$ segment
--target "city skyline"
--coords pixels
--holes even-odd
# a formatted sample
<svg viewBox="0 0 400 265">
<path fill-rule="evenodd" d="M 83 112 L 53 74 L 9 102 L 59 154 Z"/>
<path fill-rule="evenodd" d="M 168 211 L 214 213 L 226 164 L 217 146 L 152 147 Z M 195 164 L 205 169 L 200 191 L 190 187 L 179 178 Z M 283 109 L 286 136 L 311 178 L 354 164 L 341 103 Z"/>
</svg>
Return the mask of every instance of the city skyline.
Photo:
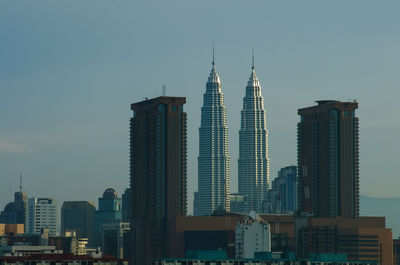
<svg viewBox="0 0 400 265">
<path fill-rule="evenodd" d="M 0 210 L 7 203 L 18 188 L 18 177 L 21 172 L 24 176 L 24 189 L 30 197 L 53 197 L 60 203 L 72 199 L 69 190 L 76 190 L 82 200 L 96 201 L 99 192 L 110 186 L 114 187 L 120 195 L 128 185 L 128 138 L 129 104 L 161 93 L 161 85 L 166 83 L 168 95 L 186 96 L 188 117 L 189 175 L 188 194 L 191 198 L 197 182 L 198 128 L 200 124 L 200 100 L 204 87 L 203 69 L 209 64 L 209 49 L 213 39 L 221 50 L 219 54 L 219 70 L 224 81 L 226 105 L 228 110 L 227 122 L 230 131 L 231 177 L 232 191 L 237 190 L 238 125 L 240 104 L 248 71 L 250 46 L 257 47 L 257 67 L 262 74 L 258 76 L 263 85 L 263 93 L 269 113 L 271 168 L 271 181 L 280 167 L 296 163 L 296 110 L 320 99 L 333 99 L 345 101 L 349 98 L 356 99 L 360 104 L 360 162 L 361 194 L 376 196 L 399 196 L 396 163 L 400 148 L 397 136 L 400 131 L 396 108 L 399 82 L 396 65 L 399 60 L 398 45 L 400 41 L 395 33 L 400 23 L 396 14 L 400 4 L 376 5 L 369 1 L 348 4 L 344 1 L 323 5 L 310 0 L 311 11 L 307 11 L 306 4 L 292 3 L 296 12 L 290 10 L 282 3 L 256 3 L 255 21 L 234 20 L 244 11 L 251 12 L 245 3 L 232 6 L 233 15 L 226 16 L 227 24 L 218 21 L 219 12 L 211 11 L 209 20 L 204 22 L 195 10 L 207 11 L 206 5 L 181 3 L 188 14 L 194 14 L 192 18 L 184 13 L 168 21 L 169 15 L 152 9 L 149 4 L 140 3 L 141 14 L 130 4 L 111 5 L 101 1 L 95 6 L 82 3 L 78 11 L 73 4 L 39 1 L 22 7 L 12 2 L 1 3 L 0 18 L 4 40 L 1 45 L 3 51 L 0 66 L 0 88 L 3 93 L 0 110 L 3 126 L 0 136 L 1 179 L 8 183 L 0 188 Z M 161 9 L 177 15 L 175 8 L 160 2 Z M 164 39 L 166 34 L 176 37 L 173 42 Z M 227 2 L 215 3 L 220 11 Z M 277 11 L 288 11 L 281 19 Z M 104 22 L 100 14 L 107 14 L 109 19 Z M 164 22 L 169 26 L 169 30 L 162 32 Z M 144 18 L 149 14 L 155 25 Z M 181 24 L 182 19 L 188 20 L 187 26 Z M 375 183 L 376 175 L 382 181 Z M 387 152 L 387 156 L 382 158 L 380 154 Z M 303 21 L 295 20 L 309 16 Z M 192 27 L 198 30 L 195 34 Z"/>
</svg>

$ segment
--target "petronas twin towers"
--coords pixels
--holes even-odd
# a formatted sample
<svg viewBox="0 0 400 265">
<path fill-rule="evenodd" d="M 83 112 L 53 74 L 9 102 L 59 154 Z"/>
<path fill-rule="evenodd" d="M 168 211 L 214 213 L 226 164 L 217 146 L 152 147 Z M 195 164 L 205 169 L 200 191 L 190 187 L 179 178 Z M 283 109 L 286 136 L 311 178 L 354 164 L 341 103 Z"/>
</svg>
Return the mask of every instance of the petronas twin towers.
<svg viewBox="0 0 400 265">
<path fill-rule="evenodd" d="M 226 109 L 219 76 L 216 70 L 213 54 L 212 68 L 206 84 L 206 91 L 203 98 L 203 106 L 201 110 L 201 125 L 199 129 L 198 185 L 198 192 L 195 192 L 194 203 L 194 215 L 210 215 L 219 211 L 230 211 L 230 181 L 229 170 L 230 159 L 228 151 L 228 128 L 226 122 Z M 255 73 L 254 56 L 251 73 L 246 89 L 241 116 L 241 128 L 239 132 L 239 151 L 238 168 L 239 194 L 244 197 L 242 211 L 246 213 L 251 211 L 262 212 L 262 203 L 266 200 L 269 178 L 268 133 L 266 126 L 266 114 L 260 85 Z"/>
</svg>

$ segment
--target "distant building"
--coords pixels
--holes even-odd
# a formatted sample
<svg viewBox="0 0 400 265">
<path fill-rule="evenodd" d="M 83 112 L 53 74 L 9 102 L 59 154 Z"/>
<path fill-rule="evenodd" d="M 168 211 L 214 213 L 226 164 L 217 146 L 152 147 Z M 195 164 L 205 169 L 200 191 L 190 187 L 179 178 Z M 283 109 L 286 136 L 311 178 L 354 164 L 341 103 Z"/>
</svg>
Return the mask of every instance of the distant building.
<svg viewBox="0 0 400 265">
<path fill-rule="evenodd" d="M 94 213 L 96 209 L 94 203 L 90 201 L 65 201 L 61 209 L 61 232 L 63 236 L 67 232 L 76 232 L 76 237 L 81 238 L 87 238 L 91 243 L 93 239 L 93 227 Z"/>
<path fill-rule="evenodd" d="M 122 195 L 122 221 L 130 223 L 132 218 L 132 190 L 131 188 L 127 188 Z"/>
<path fill-rule="evenodd" d="M 297 166 L 289 166 L 279 170 L 277 178 L 272 181 L 271 188 L 268 192 L 268 201 L 269 205 L 268 209 L 264 209 L 264 212 L 273 213 L 292 213 L 296 211 L 297 189 Z"/>
<path fill-rule="evenodd" d="M 299 211 L 311 213 L 316 217 L 335 217 L 339 216 L 355 218 L 359 216 L 359 140 L 358 117 L 354 114 L 358 106 L 358 102 L 343 102 L 331 100 L 320 100 L 316 106 L 299 109 L 300 121 L 298 125 L 298 205 Z"/>
<path fill-rule="evenodd" d="M 57 250 L 62 250 L 62 252 L 66 254 L 70 253 L 76 255 L 86 255 L 87 253 L 87 249 L 86 247 L 88 243 L 88 239 L 86 238 L 78 238 L 76 232 L 67 232 L 61 236 L 51 237 L 49 239 L 49 245 L 51 246 L 55 246 Z"/>
<path fill-rule="evenodd" d="M 268 132 L 266 122 L 266 112 L 264 108 L 264 103 L 261 91 L 260 83 L 256 75 L 253 61 L 250 77 L 247 83 L 245 95 L 243 99 L 243 108 L 241 112 L 241 127 L 239 133 L 239 148 L 238 171 L 238 182 L 239 194 L 247 197 L 244 213 L 248 213 L 252 210 L 261 213 L 263 210 L 263 203 L 267 198 L 267 194 L 269 182 L 269 165 L 268 142 Z"/>
<path fill-rule="evenodd" d="M 247 197 L 239 194 L 237 193 L 231 193 L 230 196 L 230 212 L 235 213 L 245 213 L 245 209 L 246 201 Z"/>
<path fill-rule="evenodd" d="M 228 152 L 228 129 L 226 121 L 226 108 L 224 104 L 224 96 L 222 92 L 220 79 L 215 67 L 214 59 L 213 57 L 212 68 L 206 86 L 206 91 L 203 97 L 203 106 L 201 109 L 201 125 L 199 129 L 199 145 L 198 168 L 198 192 L 195 199 L 194 215 L 211 215 L 215 211 L 229 211 L 230 206 L 229 201 L 230 186 L 229 177 L 229 168 L 230 158 Z"/>
<path fill-rule="evenodd" d="M 24 224 L 1 224 L 0 222 L 0 236 L 14 236 L 24 234 L 25 229 L 24 228 Z"/>
<path fill-rule="evenodd" d="M 318 218 L 306 217 L 299 223 L 299 217 L 287 214 L 270 215 L 261 215 L 262 219 L 270 224 L 271 232 L 271 252 L 296 252 L 305 254 L 298 259 L 311 259 L 316 254 L 324 254 L 317 251 L 329 250 L 331 255 L 342 254 L 346 255 L 350 263 L 368 260 L 380 264 L 393 264 L 393 245 L 391 229 L 385 227 L 385 217 L 333 218 Z M 186 251 L 199 250 L 226 250 L 228 258 L 235 258 L 235 231 L 237 223 L 243 221 L 245 216 L 231 213 L 224 216 L 195 216 L 177 217 L 174 237 L 170 243 L 181 251 L 174 257 L 185 257 Z M 323 234 L 313 237 L 312 231 L 323 231 L 325 227 L 336 228 L 337 234 L 333 237 L 329 236 L 324 239 Z"/>
<path fill-rule="evenodd" d="M 393 239 L 393 265 L 400 265 L 400 239 Z"/>
<path fill-rule="evenodd" d="M 20 245 L 16 245 L 12 246 L 0 246 L 0 262 L 3 255 L 4 256 L 28 256 L 34 254 L 53 254 L 58 253 L 58 254 L 62 253 L 62 251 L 56 250 L 55 246 L 40 246 Z"/>
<path fill-rule="evenodd" d="M 35 254 L 23 256 L 14 256 L 0 257 L 0 264 L 14 265 L 27 264 L 37 264 L 44 265 L 63 264 L 86 265 L 88 264 L 99 265 L 128 265 L 128 261 L 111 257 L 103 256 L 105 257 L 94 257 L 87 255 L 82 256 L 78 256 L 71 254 L 51 254 L 47 253 L 45 254 Z"/>
<path fill-rule="evenodd" d="M 239 258 L 254 258 L 254 252 L 271 252 L 271 236 L 270 225 L 265 221 L 261 217 L 261 216 L 252 211 L 244 220 L 236 225 L 235 232 L 235 256 Z"/>
<path fill-rule="evenodd" d="M 19 191 L 14 193 L 14 202 L 11 202 L 7 204 L 2 212 L 1 211 L 0 218 L 0 223 L 11 224 L 24 224 L 26 227 L 27 217 L 27 196 L 26 192 L 22 192 L 22 190 Z"/>
<path fill-rule="evenodd" d="M 27 232 L 33 234 L 40 234 L 42 228 L 48 228 L 51 236 L 55 236 L 57 233 L 57 206 L 56 201 L 52 198 L 28 198 L 28 213 Z"/>
<path fill-rule="evenodd" d="M 132 190 L 133 213 L 132 225 L 134 238 L 133 249 L 134 260 L 133 264 L 139 265 L 148 263 L 152 257 L 174 256 L 179 249 L 171 243 L 174 236 L 175 218 L 186 215 L 187 207 L 187 129 L 186 114 L 183 109 L 186 99 L 182 97 L 158 97 L 142 101 L 131 105 L 133 116 L 130 121 L 130 183 Z"/>
<path fill-rule="evenodd" d="M 225 250 L 200 250 L 198 251 L 187 251 L 185 257 L 177 258 L 158 258 L 152 259 L 150 265 L 227 265 L 376 265 L 376 261 L 360 261 L 348 260 L 346 255 L 340 254 L 326 254 L 324 253 L 311 255 L 311 258 L 296 260 L 293 252 L 271 252 L 263 251 L 254 253 L 254 258 L 228 258 Z"/>
<path fill-rule="evenodd" d="M 102 248 L 104 255 L 111 255 L 117 258 L 122 258 L 127 259 L 131 251 L 130 246 L 131 246 L 130 241 L 131 241 L 130 234 L 130 223 L 109 223 L 107 224 L 103 224 L 102 229 L 102 241 L 103 243 Z"/>
<path fill-rule="evenodd" d="M 116 191 L 113 188 L 109 188 L 104 191 L 102 198 L 98 198 L 98 210 L 94 214 L 94 242 L 92 245 L 96 247 L 102 245 L 101 237 L 102 227 L 103 224 L 110 223 L 121 222 L 122 218 L 122 210 L 121 206 L 122 202 L 121 198 L 118 198 Z"/>
</svg>

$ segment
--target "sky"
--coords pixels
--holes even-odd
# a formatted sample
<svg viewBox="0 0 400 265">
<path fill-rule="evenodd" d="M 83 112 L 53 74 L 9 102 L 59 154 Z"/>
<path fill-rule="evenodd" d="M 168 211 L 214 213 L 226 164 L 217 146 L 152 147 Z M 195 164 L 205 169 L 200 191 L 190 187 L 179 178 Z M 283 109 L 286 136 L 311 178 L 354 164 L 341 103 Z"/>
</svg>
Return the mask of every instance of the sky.
<svg viewBox="0 0 400 265">
<path fill-rule="evenodd" d="M 314 105 L 316 100 L 326 99 L 358 101 L 360 106 L 356 113 L 360 120 L 360 182 L 362 194 L 378 197 L 400 197 L 400 176 L 397 164 L 400 156 L 400 121 L 398 100 L 400 96 L 400 1 L 350 0 L 323 1 L 319 0 L 255 0 L 245 1 L 211 0 L 196 1 L 174 0 L 165 1 L 87 0 L 56 1 L 52 0 L 1 0 L 0 8 L 0 211 L 13 197 L 13 193 L 18 190 L 20 172 L 23 176 L 23 189 L 31 197 L 54 197 L 60 208 L 64 200 L 90 200 L 96 202 L 106 188 L 113 187 L 120 195 L 129 184 L 129 120 L 132 115 L 130 104 L 144 99 L 159 96 L 165 83 L 168 96 L 184 96 L 188 99 L 185 107 L 188 117 L 188 181 L 189 213 L 192 209 L 193 193 L 197 188 L 198 129 L 200 125 L 200 111 L 207 78 L 211 69 L 212 43 L 215 42 L 216 67 L 221 79 L 227 113 L 229 132 L 230 169 L 232 193 L 237 190 L 238 131 L 240 126 L 240 110 L 251 68 L 251 50 L 254 45 L 256 73 L 261 83 L 267 116 L 269 134 L 270 178 L 274 179 L 279 169 L 288 165 L 295 165 L 297 157 L 296 130 L 298 120 L 297 109 Z"/>
</svg>

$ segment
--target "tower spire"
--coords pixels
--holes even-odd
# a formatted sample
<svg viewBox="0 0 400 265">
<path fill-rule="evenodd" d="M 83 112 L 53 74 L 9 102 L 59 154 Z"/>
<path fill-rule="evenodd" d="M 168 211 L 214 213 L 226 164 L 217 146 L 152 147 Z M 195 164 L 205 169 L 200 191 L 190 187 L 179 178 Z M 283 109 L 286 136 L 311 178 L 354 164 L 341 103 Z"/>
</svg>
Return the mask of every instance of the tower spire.
<svg viewBox="0 0 400 265">
<path fill-rule="evenodd" d="M 255 69 L 254 64 L 254 45 L 252 48 L 252 69 L 254 70 Z"/>
<path fill-rule="evenodd" d="M 215 64 L 215 53 L 214 44 L 214 40 L 213 42 L 213 58 L 212 63 L 213 67 Z"/>
</svg>

